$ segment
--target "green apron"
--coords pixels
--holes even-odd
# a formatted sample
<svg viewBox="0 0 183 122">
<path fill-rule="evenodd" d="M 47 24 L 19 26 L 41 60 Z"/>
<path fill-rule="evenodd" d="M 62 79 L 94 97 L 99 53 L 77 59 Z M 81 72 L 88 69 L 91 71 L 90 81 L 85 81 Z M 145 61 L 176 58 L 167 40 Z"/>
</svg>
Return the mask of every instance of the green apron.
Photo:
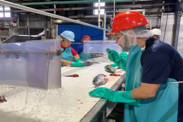
<svg viewBox="0 0 183 122">
<path fill-rule="evenodd" d="M 138 107 L 127 104 L 125 104 L 125 122 L 177 122 L 178 112 L 178 100 L 179 90 L 178 83 L 170 83 L 172 82 L 176 82 L 176 80 L 169 78 L 166 84 L 161 84 L 154 98 L 151 98 L 139 100 L 140 102 L 140 106 Z M 126 91 L 130 91 L 140 86 L 141 85 L 141 81 L 142 69 L 140 60 L 142 53 L 141 48 L 143 47 L 136 46 L 132 46 L 127 59 L 126 79 Z"/>
</svg>

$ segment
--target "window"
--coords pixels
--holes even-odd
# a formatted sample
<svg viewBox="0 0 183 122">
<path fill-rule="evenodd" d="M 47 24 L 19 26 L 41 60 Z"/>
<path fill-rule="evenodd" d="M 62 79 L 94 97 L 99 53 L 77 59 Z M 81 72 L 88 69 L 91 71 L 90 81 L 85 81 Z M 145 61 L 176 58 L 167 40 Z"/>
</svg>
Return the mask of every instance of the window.
<svg viewBox="0 0 183 122">
<path fill-rule="evenodd" d="M 98 9 L 94 9 L 93 13 L 94 15 L 98 15 Z M 100 14 L 103 15 L 105 11 L 105 9 L 100 9 Z M 105 6 L 105 2 L 101 2 L 100 4 L 100 8 L 101 7 Z M 94 3 L 94 7 L 98 7 L 98 3 Z"/>
<path fill-rule="evenodd" d="M 0 6 L 0 18 L 10 18 L 11 16 L 11 8 L 7 6 Z"/>
</svg>

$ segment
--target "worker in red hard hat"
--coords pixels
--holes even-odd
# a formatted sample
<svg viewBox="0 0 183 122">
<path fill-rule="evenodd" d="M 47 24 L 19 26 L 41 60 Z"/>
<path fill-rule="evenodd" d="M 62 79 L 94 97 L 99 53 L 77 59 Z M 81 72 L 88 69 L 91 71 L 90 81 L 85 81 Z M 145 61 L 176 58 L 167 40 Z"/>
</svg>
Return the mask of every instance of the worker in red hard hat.
<svg viewBox="0 0 183 122">
<path fill-rule="evenodd" d="M 88 59 L 90 59 L 92 54 L 90 53 L 85 53 L 84 51 L 83 42 L 86 41 L 90 41 L 91 40 L 90 36 L 86 35 L 82 37 L 84 38 L 81 39 L 81 41 L 82 44 L 78 46 L 77 45 L 76 51 L 79 55 L 82 60 L 84 61 Z"/>
<path fill-rule="evenodd" d="M 126 72 L 126 78 L 125 91 L 113 91 L 107 88 L 103 87 L 97 88 L 89 93 L 92 96 L 100 97 L 105 98 L 112 102 L 120 102 L 125 103 L 125 122 L 183 122 L 183 85 L 181 81 L 183 81 L 183 60 L 179 53 L 170 45 L 158 39 L 154 38 L 152 32 L 146 29 L 146 25 L 149 24 L 146 19 L 145 16 L 140 13 L 132 11 L 125 11 L 127 12 L 122 12 L 116 15 L 112 23 L 112 31 L 109 33 L 115 33 L 116 38 L 116 42 L 119 44 L 123 51 L 129 52 L 127 59 Z M 114 50 L 107 49 L 108 58 L 121 68 L 123 67 L 124 63 L 124 59 Z"/>
</svg>

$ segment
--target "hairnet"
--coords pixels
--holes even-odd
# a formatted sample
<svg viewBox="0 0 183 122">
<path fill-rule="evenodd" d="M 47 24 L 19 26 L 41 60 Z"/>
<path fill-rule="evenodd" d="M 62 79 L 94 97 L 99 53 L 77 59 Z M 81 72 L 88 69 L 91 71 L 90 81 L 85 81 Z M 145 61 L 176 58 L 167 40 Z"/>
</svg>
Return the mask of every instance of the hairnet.
<svg viewBox="0 0 183 122">
<path fill-rule="evenodd" d="M 133 28 L 120 31 L 121 34 L 123 34 L 122 38 L 121 36 L 120 39 L 118 41 L 118 45 L 123 49 L 121 50 L 128 52 L 131 48 L 131 46 L 136 46 L 137 44 L 137 40 L 135 39 L 140 38 L 144 38 L 151 37 L 153 35 L 151 31 L 146 29 L 146 26 L 141 26 Z"/>
<path fill-rule="evenodd" d="M 135 33 L 136 37 L 137 38 L 141 38 L 150 37 L 154 35 L 152 33 L 149 29 L 148 31 L 145 24 L 144 26 L 140 26 L 133 28 L 128 29 L 120 31 L 120 33 L 124 34 L 125 35 L 128 33 L 126 32 L 133 31 Z"/>
</svg>

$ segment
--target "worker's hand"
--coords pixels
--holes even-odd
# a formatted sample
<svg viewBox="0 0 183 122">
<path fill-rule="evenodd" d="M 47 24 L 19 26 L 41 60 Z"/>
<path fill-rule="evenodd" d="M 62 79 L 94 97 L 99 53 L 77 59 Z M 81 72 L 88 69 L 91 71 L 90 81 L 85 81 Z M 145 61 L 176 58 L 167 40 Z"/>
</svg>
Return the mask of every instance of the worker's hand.
<svg viewBox="0 0 183 122">
<path fill-rule="evenodd" d="M 140 106 L 140 102 L 137 100 L 133 99 L 131 95 L 131 91 L 113 91 L 105 87 L 99 87 L 101 88 L 97 88 L 92 91 L 91 91 L 88 93 L 92 96 L 104 98 L 108 99 L 110 102 L 116 102 L 127 103 L 131 105 Z"/>
<path fill-rule="evenodd" d="M 75 59 L 76 62 L 83 62 L 83 60 L 76 58 L 78 59 Z"/>
<path fill-rule="evenodd" d="M 99 87 L 101 88 L 97 88 L 92 91 L 91 91 L 88 93 L 92 96 L 104 98 L 109 99 L 107 100 L 111 99 L 111 97 L 115 91 L 113 91 L 105 87 Z"/>
<path fill-rule="evenodd" d="M 106 50 L 108 54 L 108 59 L 111 61 L 117 63 L 115 62 L 119 62 L 117 61 L 121 58 L 120 57 L 119 53 L 114 50 L 109 49 L 108 47 Z"/>
<path fill-rule="evenodd" d="M 127 58 L 128 54 L 124 52 L 123 52 L 119 54 L 114 50 L 110 50 L 108 47 L 106 50 L 107 51 L 109 60 L 113 61 L 114 63 L 115 61 L 115 64 L 125 71 L 126 71 Z"/>
<path fill-rule="evenodd" d="M 114 63 L 115 64 L 105 65 L 105 68 L 107 66 L 116 67 L 118 66 Z"/>
<path fill-rule="evenodd" d="M 70 65 L 73 67 L 84 67 L 84 63 L 78 62 L 74 62 L 72 61 Z"/>
<path fill-rule="evenodd" d="M 119 67 L 125 71 L 126 71 L 127 60 L 128 54 L 124 52 L 120 53 L 120 59 L 117 64 Z"/>
</svg>

